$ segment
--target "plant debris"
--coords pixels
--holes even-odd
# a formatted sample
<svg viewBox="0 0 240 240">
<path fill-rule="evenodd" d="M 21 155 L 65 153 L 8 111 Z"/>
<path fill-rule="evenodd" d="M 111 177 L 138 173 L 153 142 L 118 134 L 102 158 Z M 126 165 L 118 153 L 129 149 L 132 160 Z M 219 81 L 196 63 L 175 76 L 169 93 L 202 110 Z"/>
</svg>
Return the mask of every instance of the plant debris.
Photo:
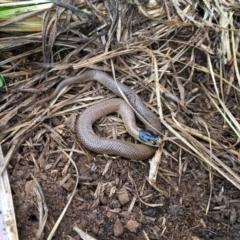
<svg viewBox="0 0 240 240">
<path fill-rule="evenodd" d="M 240 73 L 239 22 L 240 0 L 192 1 L 123 0 L 87 1 L 53 1 L 50 8 L 31 11 L 9 19 L 0 20 L 0 69 L 4 84 L 0 89 L 0 141 L 5 161 L 0 167 L 0 174 L 8 170 L 12 190 L 18 229 L 20 239 L 81 239 L 207 239 L 240 239 L 239 227 L 240 191 L 240 123 Z M 78 84 L 65 88 L 57 98 L 45 104 L 39 105 L 34 104 L 49 95 L 63 79 L 77 75 L 89 69 L 102 70 L 130 87 L 140 96 L 148 107 L 158 115 L 162 125 L 162 145 L 151 161 L 130 161 L 114 156 L 100 155 L 83 148 L 76 138 L 75 127 L 76 118 L 85 108 L 106 98 L 115 97 L 113 93 L 98 83 Z M 134 141 L 126 132 L 121 118 L 115 113 L 98 121 L 94 126 L 95 132 L 104 137 Z M 25 22 L 30 31 L 12 31 L 8 29 L 17 28 L 20 21 Z M 32 29 L 27 21 L 41 21 L 41 29 Z M 34 183 L 33 190 L 29 188 Z"/>
</svg>

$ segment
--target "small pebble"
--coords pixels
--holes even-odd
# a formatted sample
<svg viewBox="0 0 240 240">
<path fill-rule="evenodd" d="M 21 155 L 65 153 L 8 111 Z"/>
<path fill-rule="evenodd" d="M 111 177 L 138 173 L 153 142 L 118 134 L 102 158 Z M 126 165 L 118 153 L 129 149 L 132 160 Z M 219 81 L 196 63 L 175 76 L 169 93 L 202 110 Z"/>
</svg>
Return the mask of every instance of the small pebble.
<svg viewBox="0 0 240 240">
<path fill-rule="evenodd" d="M 129 220 L 127 223 L 126 227 L 127 227 L 130 232 L 132 232 L 136 233 L 138 229 L 140 226 L 140 225 L 137 221 L 133 220 Z"/>
<path fill-rule="evenodd" d="M 157 208 L 153 207 L 148 207 L 150 208 L 146 208 L 143 213 L 145 216 L 154 217 L 157 213 Z"/>
<path fill-rule="evenodd" d="M 124 228 L 120 220 L 118 219 L 117 219 L 113 227 L 114 236 L 117 237 L 119 237 L 121 234 L 122 236 L 122 234 L 124 230 Z"/>
<path fill-rule="evenodd" d="M 126 189 L 127 188 L 122 188 L 118 191 L 117 195 L 118 193 L 118 198 L 121 204 L 123 205 L 129 202 L 130 200 L 128 192 Z"/>
</svg>

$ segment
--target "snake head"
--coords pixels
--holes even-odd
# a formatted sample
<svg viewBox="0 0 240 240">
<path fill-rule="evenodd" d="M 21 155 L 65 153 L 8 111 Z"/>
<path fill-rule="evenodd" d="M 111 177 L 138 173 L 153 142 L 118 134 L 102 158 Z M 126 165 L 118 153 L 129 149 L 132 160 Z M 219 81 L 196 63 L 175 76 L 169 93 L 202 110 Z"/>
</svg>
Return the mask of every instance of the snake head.
<svg viewBox="0 0 240 240">
<path fill-rule="evenodd" d="M 152 131 L 144 129 L 141 129 L 139 132 L 139 137 L 140 141 L 148 145 L 155 146 L 159 145 L 160 143 L 160 137 L 152 132 Z"/>
</svg>

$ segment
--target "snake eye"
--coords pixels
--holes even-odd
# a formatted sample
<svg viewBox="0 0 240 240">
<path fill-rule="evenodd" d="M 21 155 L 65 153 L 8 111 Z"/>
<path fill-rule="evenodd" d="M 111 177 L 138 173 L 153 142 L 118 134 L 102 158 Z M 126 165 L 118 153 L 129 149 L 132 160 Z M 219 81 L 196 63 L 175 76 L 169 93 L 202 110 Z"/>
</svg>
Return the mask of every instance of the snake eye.
<svg viewBox="0 0 240 240">
<path fill-rule="evenodd" d="M 155 134 L 151 131 L 149 130 L 143 129 L 139 131 L 139 138 L 142 142 L 151 144 L 152 145 L 156 145 L 159 140 L 159 136 Z"/>
</svg>

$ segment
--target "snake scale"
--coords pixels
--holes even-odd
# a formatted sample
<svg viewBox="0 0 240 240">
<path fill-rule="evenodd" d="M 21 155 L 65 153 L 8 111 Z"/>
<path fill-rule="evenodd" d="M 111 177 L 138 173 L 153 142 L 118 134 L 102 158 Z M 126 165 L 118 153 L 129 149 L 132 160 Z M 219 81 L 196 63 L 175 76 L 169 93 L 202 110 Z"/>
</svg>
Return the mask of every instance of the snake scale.
<svg viewBox="0 0 240 240">
<path fill-rule="evenodd" d="M 76 127 L 78 137 L 81 143 L 88 149 L 98 153 L 122 156 L 129 159 L 140 160 L 144 160 L 150 158 L 155 152 L 161 141 L 158 132 L 160 132 L 161 128 L 160 122 L 157 116 L 145 106 L 139 96 L 128 87 L 122 83 L 114 81 L 114 79 L 104 72 L 97 70 L 90 70 L 76 76 L 64 80 L 58 84 L 58 85 L 51 95 L 39 101 L 37 104 L 49 101 L 58 95 L 61 90 L 67 85 L 86 82 L 94 80 L 104 85 L 118 96 L 122 98 L 123 93 L 130 104 L 140 116 L 139 118 L 144 124 L 147 130 L 141 129 L 135 124 L 135 114 L 131 108 L 123 99 L 117 98 L 105 100 L 90 107 L 83 111 L 77 120 Z M 141 144 L 137 144 L 117 139 L 107 139 L 96 135 L 93 130 L 92 126 L 95 121 L 104 116 L 113 112 L 120 112 L 127 130 L 135 139 L 142 142 Z"/>
</svg>

